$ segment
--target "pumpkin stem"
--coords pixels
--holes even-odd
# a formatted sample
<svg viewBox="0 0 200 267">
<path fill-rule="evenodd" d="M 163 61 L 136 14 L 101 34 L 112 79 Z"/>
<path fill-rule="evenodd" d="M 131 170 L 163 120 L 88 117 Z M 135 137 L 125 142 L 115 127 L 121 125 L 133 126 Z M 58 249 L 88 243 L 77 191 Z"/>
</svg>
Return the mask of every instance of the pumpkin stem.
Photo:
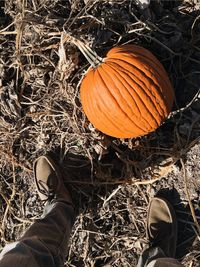
<svg viewBox="0 0 200 267">
<path fill-rule="evenodd" d="M 102 58 L 96 54 L 98 53 L 95 52 L 88 46 L 80 40 L 69 35 L 70 34 L 64 33 L 63 43 L 64 42 L 69 41 L 73 43 L 73 44 L 77 46 L 82 53 L 93 68 L 95 68 L 103 62 L 103 58 Z"/>
</svg>

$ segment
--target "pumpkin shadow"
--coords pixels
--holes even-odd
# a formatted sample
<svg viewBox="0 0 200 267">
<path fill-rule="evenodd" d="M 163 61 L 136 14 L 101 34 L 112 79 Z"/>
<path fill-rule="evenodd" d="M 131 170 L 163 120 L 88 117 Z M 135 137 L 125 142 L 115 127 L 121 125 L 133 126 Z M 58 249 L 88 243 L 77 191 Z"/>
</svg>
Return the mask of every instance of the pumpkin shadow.
<svg viewBox="0 0 200 267">
<path fill-rule="evenodd" d="M 142 46 L 150 50 L 160 61 L 164 66 L 174 87 L 176 100 L 174 107 L 174 111 L 186 106 L 195 96 L 199 89 L 200 75 L 199 76 L 200 66 L 200 58 L 198 49 L 199 45 L 199 39 L 198 34 L 200 21 L 198 20 L 194 23 L 195 18 L 200 15 L 200 10 L 191 6 L 186 4 L 185 7 L 190 7 L 190 11 L 183 9 L 178 9 L 184 1 L 174 1 L 171 0 L 167 1 L 151 1 L 149 8 L 142 10 L 138 10 L 138 17 L 148 25 L 151 27 L 150 35 L 139 35 L 139 39 L 135 33 L 125 35 L 121 42 L 121 43 L 130 42 L 131 37 Z M 154 26 L 159 24 L 159 29 Z"/>
<path fill-rule="evenodd" d="M 157 9 L 161 8 L 161 4 L 156 1 L 152 1 L 152 11 L 158 13 L 157 22 L 160 22 L 159 27 L 166 32 L 164 34 L 156 30 L 152 32 L 152 36 L 156 41 L 152 41 L 151 45 L 149 49 L 157 56 L 164 66 L 171 79 L 175 92 L 175 101 L 174 110 L 178 110 L 181 108 L 185 107 L 190 103 L 197 93 L 199 89 L 200 75 L 199 76 L 200 66 L 200 59 L 198 50 L 199 42 L 198 33 L 199 25 L 199 21 L 194 26 L 193 23 L 194 19 L 200 15 L 200 10 L 194 10 L 190 12 L 179 12 L 179 6 L 184 1 L 163 1 L 163 6 L 159 14 Z M 168 9 L 168 15 L 163 19 L 162 11 Z"/>
</svg>

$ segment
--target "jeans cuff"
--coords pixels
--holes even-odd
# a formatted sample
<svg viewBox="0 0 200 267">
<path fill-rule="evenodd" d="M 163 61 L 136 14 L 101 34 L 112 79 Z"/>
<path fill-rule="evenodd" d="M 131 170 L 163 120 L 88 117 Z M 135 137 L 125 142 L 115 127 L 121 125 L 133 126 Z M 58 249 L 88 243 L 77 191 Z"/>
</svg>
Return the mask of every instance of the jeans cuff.
<svg viewBox="0 0 200 267">
<path fill-rule="evenodd" d="M 142 253 L 140 257 L 138 262 L 137 267 L 144 267 L 148 265 L 148 263 L 149 263 L 154 260 L 158 258 L 162 258 L 166 257 L 163 251 L 160 247 L 150 247 L 146 249 L 142 252 Z"/>
</svg>

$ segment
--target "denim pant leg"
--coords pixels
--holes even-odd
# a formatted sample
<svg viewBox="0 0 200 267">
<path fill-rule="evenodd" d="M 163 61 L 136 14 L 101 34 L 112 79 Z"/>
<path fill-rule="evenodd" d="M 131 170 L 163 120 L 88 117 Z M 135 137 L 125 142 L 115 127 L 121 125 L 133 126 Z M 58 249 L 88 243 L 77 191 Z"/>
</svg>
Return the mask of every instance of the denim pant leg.
<svg viewBox="0 0 200 267">
<path fill-rule="evenodd" d="M 72 203 L 62 202 L 57 202 L 49 204 L 45 207 L 43 218 L 36 221 L 26 232 L 19 241 L 13 243 L 5 246 L 3 250 L 0 255 L 0 267 L 47 267 L 62 267 L 67 247 L 67 243 L 69 239 L 72 226 L 73 226 L 75 216 L 74 209 L 71 204 Z"/>
<path fill-rule="evenodd" d="M 149 267 L 184 267 L 184 265 L 183 265 L 175 259 L 173 258 L 159 258 L 157 259 L 152 261 L 146 266 Z"/>
<path fill-rule="evenodd" d="M 137 267 L 183 267 L 183 265 L 175 259 L 173 258 L 166 257 L 163 251 L 158 247 L 151 247 L 145 250 L 144 250 L 140 257 L 138 262 Z"/>
</svg>

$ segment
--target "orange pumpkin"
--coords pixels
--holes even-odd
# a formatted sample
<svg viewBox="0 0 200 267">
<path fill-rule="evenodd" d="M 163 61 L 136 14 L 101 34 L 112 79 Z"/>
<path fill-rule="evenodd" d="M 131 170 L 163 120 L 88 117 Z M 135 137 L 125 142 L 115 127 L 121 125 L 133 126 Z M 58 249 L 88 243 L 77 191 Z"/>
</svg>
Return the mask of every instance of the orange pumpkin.
<svg viewBox="0 0 200 267">
<path fill-rule="evenodd" d="M 163 66 L 152 53 L 142 47 L 135 45 L 124 45 L 112 48 L 101 62 L 93 56 L 93 60 L 96 59 L 98 63 L 89 69 L 84 78 L 81 85 L 81 89 L 80 93 L 83 109 L 90 122 L 100 131 L 108 135 L 119 138 L 129 138 L 142 136 L 151 132 L 158 128 L 167 117 L 172 108 L 174 96 L 173 89 L 167 74 Z M 91 54 L 90 49 L 89 54 Z"/>
</svg>

